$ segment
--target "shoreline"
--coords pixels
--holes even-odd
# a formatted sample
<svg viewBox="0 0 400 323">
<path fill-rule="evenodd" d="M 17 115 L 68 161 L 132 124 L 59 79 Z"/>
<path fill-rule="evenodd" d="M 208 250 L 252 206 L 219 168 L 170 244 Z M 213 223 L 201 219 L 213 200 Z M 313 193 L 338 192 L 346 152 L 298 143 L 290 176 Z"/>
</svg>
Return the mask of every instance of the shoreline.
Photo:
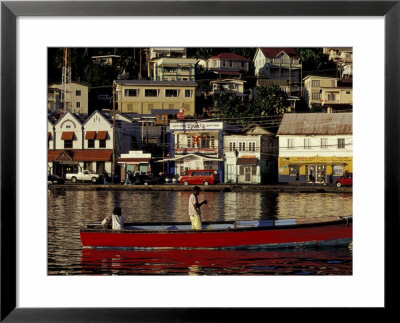
<svg viewBox="0 0 400 323">
<path fill-rule="evenodd" d="M 260 191 L 275 192 L 300 193 L 341 193 L 352 194 L 352 187 L 344 187 L 338 188 L 333 185 L 321 185 L 317 184 L 301 185 L 283 185 L 275 184 L 266 185 L 254 184 L 252 185 L 219 184 L 215 185 L 198 185 L 201 189 L 201 191 L 212 192 L 256 192 Z M 65 184 L 52 184 L 49 188 L 50 191 L 57 190 L 74 190 L 79 191 L 84 190 L 93 191 L 191 191 L 195 185 L 170 184 L 152 185 L 133 185 L 111 184 L 78 184 L 67 183 Z"/>
</svg>

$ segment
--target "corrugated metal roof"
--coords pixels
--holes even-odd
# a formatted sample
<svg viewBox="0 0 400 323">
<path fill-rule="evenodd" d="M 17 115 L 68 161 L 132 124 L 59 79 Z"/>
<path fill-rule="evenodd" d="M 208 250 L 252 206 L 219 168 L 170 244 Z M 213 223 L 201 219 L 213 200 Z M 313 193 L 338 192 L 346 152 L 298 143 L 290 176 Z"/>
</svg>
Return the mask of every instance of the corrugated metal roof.
<svg viewBox="0 0 400 323">
<path fill-rule="evenodd" d="M 352 134 L 352 113 L 307 113 L 305 114 L 284 114 L 280 127 L 276 135 L 329 135 L 348 134 Z"/>
</svg>

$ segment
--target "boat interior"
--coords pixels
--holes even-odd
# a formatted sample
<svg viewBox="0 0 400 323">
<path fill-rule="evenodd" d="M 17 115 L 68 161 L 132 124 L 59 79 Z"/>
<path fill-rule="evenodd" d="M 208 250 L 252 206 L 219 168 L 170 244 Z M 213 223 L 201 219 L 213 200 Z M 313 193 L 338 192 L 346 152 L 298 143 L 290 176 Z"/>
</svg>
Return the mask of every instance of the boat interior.
<svg viewBox="0 0 400 323">
<path fill-rule="evenodd" d="M 202 230 L 222 230 L 238 228 L 266 227 L 289 225 L 296 225 L 296 219 L 282 219 L 276 220 L 270 219 L 272 220 L 244 220 L 232 221 L 210 222 L 202 222 Z M 124 230 L 141 231 L 141 230 L 156 231 L 181 230 L 191 230 L 192 228 L 190 223 L 180 223 L 126 223 L 124 226 Z M 90 223 L 86 225 L 89 228 L 101 228 L 101 224 L 97 223 Z"/>
</svg>

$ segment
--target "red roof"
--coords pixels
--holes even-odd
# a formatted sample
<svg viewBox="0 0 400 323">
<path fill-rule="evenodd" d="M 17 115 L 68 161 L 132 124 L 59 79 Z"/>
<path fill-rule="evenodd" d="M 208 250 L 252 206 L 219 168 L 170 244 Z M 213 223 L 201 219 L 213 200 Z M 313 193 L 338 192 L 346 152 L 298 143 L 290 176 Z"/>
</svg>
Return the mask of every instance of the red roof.
<svg viewBox="0 0 400 323">
<path fill-rule="evenodd" d="M 52 161 L 57 159 L 60 154 L 66 153 L 70 156 L 73 161 L 112 161 L 112 149 L 88 149 L 86 150 L 48 150 L 48 161 Z"/>
<path fill-rule="evenodd" d="M 298 52 L 294 49 L 296 48 L 260 48 L 265 57 L 272 58 L 277 57 L 282 51 L 284 52 L 291 57 L 299 57 Z"/>
<path fill-rule="evenodd" d="M 236 54 L 232 53 L 221 53 L 215 56 L 213 56 L 209 59 L 220 59 L 233 60 L 244 61 L 248 61 L 250 60 L 246 58 Z"/>
<path fill-rule="evenodd" d="M 63 132 L 61 138 L 61 140 L 73 140 L 74 134 L 74 132 Z"/>
</svg>

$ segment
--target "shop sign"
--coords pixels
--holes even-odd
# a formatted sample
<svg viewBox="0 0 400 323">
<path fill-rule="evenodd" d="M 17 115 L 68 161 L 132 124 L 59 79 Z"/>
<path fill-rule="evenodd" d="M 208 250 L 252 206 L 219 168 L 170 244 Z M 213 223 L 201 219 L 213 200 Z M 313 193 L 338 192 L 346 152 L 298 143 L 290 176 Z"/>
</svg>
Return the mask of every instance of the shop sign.
<svg viewBox="0 0 400 323">
<path fill-rule="evenodd" d="M 186 131 L 203 130 L 222 130 L 223 128 L 223 123 L 221 122 L 179 122 L 175 123 L 170 123 L 170 130 L 182 130 Z"/>
</svg>

